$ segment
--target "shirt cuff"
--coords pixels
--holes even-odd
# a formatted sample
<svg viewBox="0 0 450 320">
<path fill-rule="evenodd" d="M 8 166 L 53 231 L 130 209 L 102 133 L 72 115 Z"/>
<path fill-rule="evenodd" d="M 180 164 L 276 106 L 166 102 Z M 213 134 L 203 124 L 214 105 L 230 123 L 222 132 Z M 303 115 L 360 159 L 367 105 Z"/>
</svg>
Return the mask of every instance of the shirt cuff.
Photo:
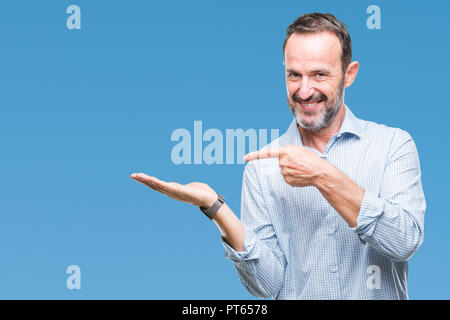
<svg viewBox="0 0 450 320">
<path fill-rule="evenodd" d="M 362 243 L 364 244 L 366 243 L 366 239 L 372 236 L 375 230 L 377 222 L 380 217 L 383 213 L 385 204 L 385 201 L 376 196 L 372 192 L 365 191 L 364 195 L 357 220 L 357 226 L 350 228 L 357 233 Z"/>
<path fill-rule="evenodd" d="M 238 251 L 234 250 L 231 246 L 227 244 L 223 237 L 221 237 L 222 243 L 226 251 L 224 256 L 234 262 L 239 262 L 247 260 L 256 259 L 258 255 L 255 249 L 256 247 L 256 242 L 257 238 L 255 233 L 251 230 L 250 230 L 244 225 L 245 232 L 244 243 L 244 251 Z"/>
</svg>

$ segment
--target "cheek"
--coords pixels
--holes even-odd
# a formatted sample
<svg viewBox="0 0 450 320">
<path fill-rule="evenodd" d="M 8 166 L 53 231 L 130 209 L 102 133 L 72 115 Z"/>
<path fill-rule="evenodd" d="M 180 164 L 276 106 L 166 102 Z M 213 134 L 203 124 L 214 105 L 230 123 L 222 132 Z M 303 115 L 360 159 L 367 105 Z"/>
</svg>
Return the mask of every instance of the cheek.
<svg viewBox="0 0 450 320">
<path fill-rule="evenodd" d="M 337 91 L 335 90 L 333 86 L 327 83 L 323 83 L 319 85 L 317 85 L 317 91 L 318 91 L 327 97 L 327 100 L 333 99 Z"/>
<path fill-rule="evenodd" d="M 296 83 L 287 83 L 286 86 L 287 94 L 289 98 L 289 99 L 299 90 L 300 86 Z"/>
</svg>

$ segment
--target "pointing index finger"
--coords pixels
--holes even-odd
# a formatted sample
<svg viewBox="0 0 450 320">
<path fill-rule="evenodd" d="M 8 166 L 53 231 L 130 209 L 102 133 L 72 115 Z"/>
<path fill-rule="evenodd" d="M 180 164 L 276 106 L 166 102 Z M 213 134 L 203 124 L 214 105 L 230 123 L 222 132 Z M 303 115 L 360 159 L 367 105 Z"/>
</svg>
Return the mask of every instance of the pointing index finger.
<svg viewBox="0 0 450 320">
<path fill-rule="evenodd" d="M 248 162 L 249 161 L 260 159 L 275 158 L 279 158 L 280 153 L 280 149 L 276 148 L 276 149 L 265 148 L 267 149 L 264 149 L 252 152 L 249 153 L 244 156 L 244 161 Z"/>
</svg>

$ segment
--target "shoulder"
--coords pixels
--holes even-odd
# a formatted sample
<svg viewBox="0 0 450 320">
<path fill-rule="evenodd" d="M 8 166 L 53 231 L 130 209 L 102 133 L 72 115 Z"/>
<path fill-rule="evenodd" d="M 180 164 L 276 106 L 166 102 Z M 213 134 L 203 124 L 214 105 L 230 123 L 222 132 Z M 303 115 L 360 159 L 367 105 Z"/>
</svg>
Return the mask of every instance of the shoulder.
<svg viewBox="0 0 450 320">
<path fill-rule="evenodd" d="M 367 125 L 361 133 L 361 138 L 365 140 L 369 146 L 373 147 L 374 150 L 384 150 L 389 158 L 397 157 L 396 155 L 410 152 L 417 153 L 416 147 L 412 137 L 409 132 L 403 129 L 373 122 L 374 121 L 365 121 Z"/>
<path fill-rule="evenodd" d="M 397 127 L 394 127 L 383 124 L 378 123 L 371 121 L 364 121 L 366 124 L 364 129 L 361 133 L 362 138 L 378 141 L 387 142 L 390 144 L 395 143 L 400 143 L 408 141 L 412 139 L 411 135 L 407 131 Z"/>
</svg>

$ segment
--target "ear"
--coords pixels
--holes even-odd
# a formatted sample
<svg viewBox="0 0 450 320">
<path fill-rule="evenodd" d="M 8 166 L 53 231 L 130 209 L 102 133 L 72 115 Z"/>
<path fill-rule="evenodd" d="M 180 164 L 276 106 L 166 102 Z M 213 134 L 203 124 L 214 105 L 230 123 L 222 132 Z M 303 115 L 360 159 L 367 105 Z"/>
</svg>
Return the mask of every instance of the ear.
<svg viewBox="0 0 450 320">
<path fill-rule="evenodd" d="M 359 62 L 355 61 L 351 63 L 350 63 L 347 68 L 346 70 L 345 77 L 345 88 L 349 87 L 353 82 L 355 79 L 358 72 L 359 66 Z"/>
</svg>

